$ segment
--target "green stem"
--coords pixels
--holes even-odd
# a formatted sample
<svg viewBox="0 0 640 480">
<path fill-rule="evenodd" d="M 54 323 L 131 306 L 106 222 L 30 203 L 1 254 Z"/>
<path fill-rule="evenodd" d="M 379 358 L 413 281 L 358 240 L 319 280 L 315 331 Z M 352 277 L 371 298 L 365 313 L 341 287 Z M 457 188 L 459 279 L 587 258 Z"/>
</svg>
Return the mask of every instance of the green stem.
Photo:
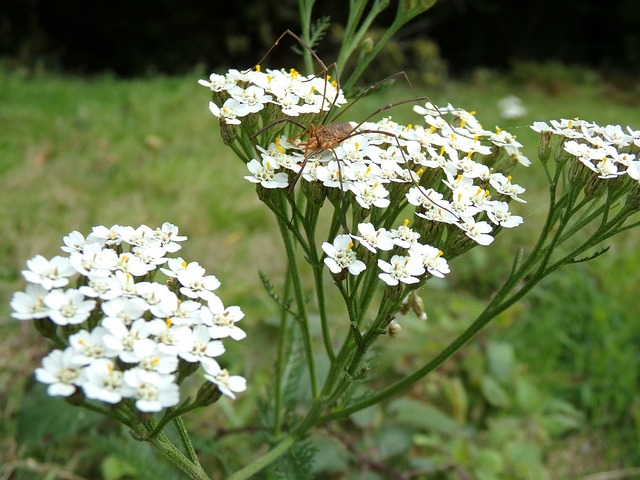
<svg viewBox="0 0 640 480">
<path fill-rule="evenodd" d="M 300 13 L 301 30 L 302 34 L 302 39 L 309 44 L 311 39 L 311 22 L 313 6 L 315 0 L 298 0 L 298 9 Z M 313 74 L 313 59 L 310 51 L 307 48 L 303 49 L 303 57 L 307 74 Z"/>
<path fill-rule="evenodd" d="M 318 388 L 315 361 L 311 339 L 311 335 L 309 327 L 304 296 L 297 266 L 295 247 L 287 224 L 283 220 L 279 218 L 278 223 L 285 246 L 290 270 L 292 283 L 297 306 L 297 320 L 301 330 L 309 373 L 313 397 L 317 397 Z"/>
<path fill-rule="evenodd" d="M 199 466 L 200 464 L 196 453 L 187 430 L 185 427 L 184 422 L 181 416 L 177 416 L 173 421 L 181 441 L 187 453 L 187 456 L 191 462 Z"/>
<path fill-rule="evenodd" d="M 285 355 L 286 357 L 286 340 L 288 329 L 288 321 L 289 315 L 288 311 L 283 308 L 281 311 L 280 328 L 280 333 L 278 343 L 274 401 L 274 437 L 279 436 L 281 427 L 282 404 L 283 374 L 283 369 L 286 364 Z M 289 267 L 286 278 L 284 292 L 285 303 L 289 297 L 291 285 L 291 275 Z"/>
<path fill-rule="evenodd" d="M 286 453 L 291 446 L 298 440 L 298 437 L 294 435 L 288 435 L 281 440 L 276 446 L 264 455 L 237 472 L 228 477 L 227 480 L 244 480 L 252 477 L 273 462 L 282 455 Z"/>
<path fill-rule="evenodd" d="M 157 437 L 149 438 L 146 441 L 172 463 L 182 470 L 190 478 L 194 480 L 211 480 L 210 478 L 202 468 L 198 462 L 193 462 L 188 458 L 174 445 L 169 440 L 163 433 Z"/>
</svg>

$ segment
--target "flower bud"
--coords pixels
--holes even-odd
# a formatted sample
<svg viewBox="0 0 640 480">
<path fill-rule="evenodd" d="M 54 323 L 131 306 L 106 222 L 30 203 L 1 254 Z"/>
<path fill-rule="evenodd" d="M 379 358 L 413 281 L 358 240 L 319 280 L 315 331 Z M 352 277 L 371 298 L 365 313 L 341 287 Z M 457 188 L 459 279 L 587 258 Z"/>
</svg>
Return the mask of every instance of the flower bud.
<svg viewBox="0 0 640 480">
<path fill-rule="evenodd" d="M 538 155 L 540 159 L 543 163 L 547 161 L 551 155 L 552 149 L 551 143 L 553 136 L 553 131 L 542 131 L 540 135 L 540 140 L 538 146 Z"/>
<path fill-rule="evenodd" d="M 388 325 L 386 331 L 388 335 L 392 338 L 396 338 L 400 333 L 402 329 L 401 325 L 395 320 L 391 320 L 391 321 Z"/>
<path fill-rule="evenodd" d="M 183 380 L 191 375 L 197 371 L 199 367 L 199 362 L 188 362 L 181 360 L 179 364 L 178 371 L 178 384 L 180 384 Z"/>
<path fill-rule="evenodd" d="M 638 210 L 640 207 L 640 183 L 636 182 L 627 195 L 625 203 L 625 206 L 633 210 Z"/>
<path fill-rule="evenodd" d="M 307 199 L 311 204 L 316 205 L 321 208 L 327 195 L 326 189 L 323 185 L 318 182 L 308 182 L 301 179 L 301 185 L 302 191 Z"/>
<path fill-rule="evenodd" d="M 41 334 L 44 338 L 53 338 L 56 333 L 56 324 L 48 318 L 41 319 L 35 319 L 34 324 L 36 328 Z"/>
<path fill-rule="evenodd" d="M 210 405 L 218 401 L 221 397 L 222 393 L 214 383 L 210 382 L 205 382 L 199 389 L 197 393 L 195 402 L 200 406 L 205 406 Z"/>
<path fill-rule="evenodd" d="M 232 144 L 235 140 L 237 136 L 236 125 L 228 124 L 222 120 L 220 122 L 220 133 L 224 144 L 228 146 Z"/>
</svg>

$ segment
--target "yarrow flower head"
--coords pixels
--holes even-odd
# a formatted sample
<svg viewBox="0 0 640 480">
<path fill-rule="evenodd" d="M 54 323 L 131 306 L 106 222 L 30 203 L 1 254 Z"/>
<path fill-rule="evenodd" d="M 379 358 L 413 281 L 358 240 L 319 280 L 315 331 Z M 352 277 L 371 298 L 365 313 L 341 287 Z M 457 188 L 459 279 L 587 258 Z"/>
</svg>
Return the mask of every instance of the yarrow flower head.
<svg viewBox="0 0 640 480">
<path fill-rule="evenodd" d="M 390 285 L 419 283 L 430 276 L 443 276 L 449 271 L 445 257 L 450 246 L 456 255 L 475 245 L 489 246 L 498 230 L 522 224 L 522 217 L 512 214 L 509 207 L 512 202 L 523 202 L 524 189 L 513 180 L 512 171 L 516 165 L 528 166 L 530 162 L 521 152 L 522 146 L 513 135 L 503 129 L 485 130 L 473 113 L 450 105 L 436 106 L 431 103 L 415 106 L 414 111 L 423 118 L 419 125 L 401 125 L 389 117 L 376 121 L 326 122 L 327 115 L 323 113 L 347 103 L 338 85 L 325 75 L 305 76 L 294 70 L 262 70 L 259 66 L 247 71 L 230 70 L 224 74 L 214 74 L 199 83 L 212 91 L 210 110 L 220 121 L 223 140 L 239 152 L 250 173 L 243 178 L 257 185 L 259 198 L 269 204 L 272 210 L 288 205 L 295 211 L 282 214 L 296 220 L 296 204 L 282 201 L 282 190 L 289 196 L 298 181 L 309 205 L 321 205 L 327 197 L 340 212 L 344 232 L 322 245 L 325 266 L 335 275 L 358 275 L 368 267 L 377 265 L 382 271 L 379 278 Z M 413 208 L 413 226 L 409 219 L 393 229 L 391 215 L 398 216 L 406 207 Z M 348 217 L 352 219 L 351 229 L 347 224 Z"/>
<path fill-rule="evenodd" d="M 585 178 L 594 177 L 600 180 L 611 179 L 626 175 L 633 183 L 638 183 L 638 152 L 640 152 L 640 131 L 618 125 L 601 126 L 595 123 L 577 119 L 550 120 L 550 125 L 545 122 L 536 122 L 530 127 L 541 135 L 541 142 L 549 142 L 549 136 L 558 138 L 562 147 L 562 151 L 578 162 L 583 168 L 583 174 Z"/>
<path fill-rule="evenodd" d="M 119 404 L 125 399 L 132 399 L 140 412 L 156 412 L 180 403 L 180 391 L 177 379 L 202 367 L 205 382 L 211 382 L 224 394 L 233 398 L 246 388 L 246 379 L 231 375 L 217 363 L 224 350 L 222 339 L 242 340 L 247 334 L 235 325 L 244 315 L 238 306 L 225 307 L 214 292 L 220 285 L 219 281 L 196 262 L 188 263 L 181 258 L 169 258 L 165 254 L 177 252 L 187 237 L 179 235 L 178 227 L 167 222 L 155 230 L 143 225 L 137 228 L 115 225 L 110 228 L 98 226 L 86 237 L 78 231 L 64 237 L 62 250 L 70 257 L 58 256 L 48 260 L 39 255 L 28 261 L 23 275 L 28 284 L 25 292 L 15 292 L 10 303 L 14 319 L 39 321 L 40 330 L 59 346 L 43 359 L 42 367 L 36 369 L 36 379 L 48 385 L 48 394 L 56 396 L 82 395 L 86 398 L 111 404 Z M 153 282 L 156 271 L 163 271 L 170 280 L 167 284 Z M 77 290 L 69 285 L 81 285 Z M 166 263 L 169 268 L 159 268 Z"/>
</svg>

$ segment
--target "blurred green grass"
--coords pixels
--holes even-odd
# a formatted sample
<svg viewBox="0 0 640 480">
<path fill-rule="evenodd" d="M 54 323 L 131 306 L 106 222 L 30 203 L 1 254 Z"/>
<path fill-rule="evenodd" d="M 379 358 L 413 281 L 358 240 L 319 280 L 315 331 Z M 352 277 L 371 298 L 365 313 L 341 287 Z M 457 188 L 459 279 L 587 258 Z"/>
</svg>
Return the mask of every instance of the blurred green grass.
<svg viewBox="0 0 640 480">
<path fill-rule="evenodd" d="M 0 335 L 4 353 L 0 371 L 3 445 L 16 434 L 21 402 L 28 390 L 34 364 L 44 352 L 42 342 L 28 327 L 8 318 L 8 303 L 13 292 L 24 287 L 20 274 L 26 260 L 37 254 L 58 255 L 62 236 L 74 229 L 86 233 L 94 224 L 159 225 L 166 220 L 176 224 L 190 238 L 181 252 L 187 260 L 197 260 L 222 281 L 220 293 L 226 303 L 241 305 L 247 316 L 243 322 L 249 336 L 243 344 L 230 346 L 229 358 L 245 369 L 254 390 L 263 390 L 269 374 L 259 367 L 273 363 L 273 353 L 263 345 L 273 343 L 277 333 L 272 320 L 277 313 L 260 284 L 257 273 L 261 269 L 278 285 L 285 267 L 276 225 L 255 196 L 254 187 L 242 178 L 246 169 L 220 141 L 217 123 L 208 110 L 209 92 L 195 82 L 205 74 L 195 71 L 183 76 L 124 80 L 109 77 L 81 78 L 42 74 L 33 76 L 5 71 L 0 72 L 0 227 L 4 234 L 0 247 Z M 590 422 L 586 434 L 604 435 L 600 467 L 640 465 L 640 454 L 632 448 L 638 445 L 639 399 L 636 393 L 640 372 L 637 348 L 640 332 L 637 304 L 640 259 L 637 238 L 631 233 L 618 239 L 611 252 L 590 265 L 580 266 L 544 283 L 531 299 L 505 313 L 486 334 L 512 343 L 533 379 L 587 413 Z M 428 335 L 386 351 L 381 362 L 398 375 L 407 369 L 406 360 L 434 352 L 467 324 L 506 273 L 517 248 L 530 246 L 546 214 L 544 182 L 536 161 L 537 136 L 527 127 L 535 120 L 579 117 L 603 124 L 618 123 L 640 128 L 638 105 L 617 102 L 611 92 L 598 84 L 568 85 L 555 92 L 498 77 L 450 83 L 434 90 L 416 89 L 418 95 L 428 94 L 436 104 L 450 103 L 474 112 L 486 128 L 498 125 L 516 135 L 533 162 L 532 168 L 519 170 L 514 181 L 528 188 L 526 204 L 517 206 L 517 213 L 525 217 L 525 226 L 498 238 L 489 249 L 479 249 L 452 265 L 452 275 L 423 292 L 430 320 L 428 330 L 407 320 L 407 331 Z M 349 119 L 360 120 L 383 105 L 414 95 L 407 87 L 385 89 L 358 102 Z M 504 121 L 500 116 L 497 101 L 507 95 L 519 96 L 529 111 L 522 119 Z M 407 105 L 382 112 L 401 122 L 415 123 L 418 119 Z M 247 417 L 257 401 L 254 395 L 233 405 Z M 207 417 L 203 428 L 214 424 L 221 414 Z M 10 448 L 4 462 L 21 456 Z M 230 416 L 231 408 L 221 407 Z"/>
</svg>

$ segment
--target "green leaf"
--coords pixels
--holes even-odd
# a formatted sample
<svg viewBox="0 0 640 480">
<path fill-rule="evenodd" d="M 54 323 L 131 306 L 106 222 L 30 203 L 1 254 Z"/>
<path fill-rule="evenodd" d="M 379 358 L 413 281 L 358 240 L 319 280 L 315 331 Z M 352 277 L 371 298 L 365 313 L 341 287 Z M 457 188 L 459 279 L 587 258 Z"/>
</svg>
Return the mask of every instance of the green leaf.
<svg viewBox="0 0 640 480">
<path fill-rule="evenodd" d="M 456 377 L 449 380 L 443 384 L 443 393 L 451 405 L 452 415 L 457 422 L 461 424 L 465 422 L 468 410 L 468 398 L 467 393 L 461 379 Z"/>
<path fill-rule="evenodd" d="M 490 372 L 498 381 L 504 385 L 513 381 L 515 377 L 515 367 L 516 365 L 515 352 L 512 344 L 506 342 L 490 341 L 487 347 L 487 353 L 488 367 Z"/>
<path fill-rule="evenodd" d="M 517 404 L 523 411 L 531 413 L 539 409 L 544 404 L 544 398 L 540 391 L 529 381 L 523 378 L 517 377 L 515 385 L 515 397 Z"/>
<path fill-rule="evenodd" d="M 101 422 L 101 417 L 97 414 L 69 405 L 60 397 L 49 397 L 44 386 L 38 384 L 25 396 L 22 404 L 18 421 L 17 436 L 18 442 L 25 445 L 29 449 L 49 443 L 55 444 L 75 435 L 91 426 Z"/>
<path fill-rule="evenodd" d="M 384 425 L 375 432 L 375 436 L 379 457 L 384 460 L 391 457 L 405 453 L 409 450 L 412 445 L 412 435 L 410 431 L 396 425 Z"/>
<path fill-rule="evenodd" d="M 495 378 L 489 375 L 484 375 L 481 381 L 481 391 L 486 400 L 494 407 L 506 407 L 510 405 L 511 401 L 508 395 L 501 385 L 497 382 Z"/>
<path fill-rule="evenodd" d="M 497 450 L 491 449 L 481 449 L 478 453 L 475 459 L 474 464 L 478 478 L 501 478 L 497 475 L 504 471 L 504 463 L 503 456 Z"/>
<path fill-rule="evenodd" d="M 447 414 L 436 407 L 413 399 L 403 398 L 393 401 L 389 406 L 389 412 L 399 424 L 421 430 L 443 433 L 449 435 L 455 435 L 461 431 L 461 426 L 452 418 Z"/>
<path fill-rule="evenodd" d="M 349 454 L 342 443 L 335 439 L 327 438 L 314 437 L 312 441 L 317 451 L 313 467 L 313 473 L 336 473 L 345 471 L 348 467 Z"/>
<path fill-rule="evenodd" d="M 354 423 L 356 425 L 361 428 L 366 428 L 371 426 L 374 422 L 380 411 L 380 407 L 378 405 L 374 405 L 370 407 L 356 412 L 349 417 Z"/>
<path fill-rule="evenodd" d="M 116 456 L 110 455 L 105 458 L 105 460 L 100 464 L 100 469 L 103 476 L 104 480 L 119 480 L 126 477 L 131 478 L 137 478 L 138 472 L 136 469 L 124 460 Z"/>
</svg>

